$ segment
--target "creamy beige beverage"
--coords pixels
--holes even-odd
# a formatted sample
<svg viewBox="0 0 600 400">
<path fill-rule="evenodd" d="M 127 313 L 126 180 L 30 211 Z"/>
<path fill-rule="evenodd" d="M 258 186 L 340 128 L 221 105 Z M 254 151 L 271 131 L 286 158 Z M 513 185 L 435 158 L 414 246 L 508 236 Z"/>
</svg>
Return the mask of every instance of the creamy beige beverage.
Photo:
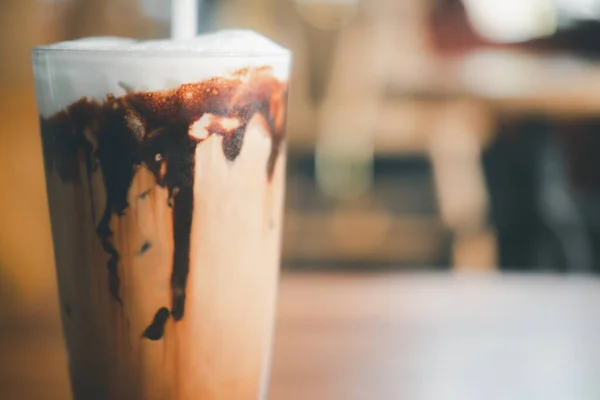
<svg viewBox="0 0 600 400">
<path fill-rule="evenodd" d="M 137 42 L 125 39 L 101 38 L 62 43 L 34 50 L 33 57 L 63 323 L 75 399 L 188 400 L 258 399 L 266 396 L 278 272 L 285 168 L 284 133 L 290 52 L 250 31 L 225 31 L 185 41 Z"/>
</svg>

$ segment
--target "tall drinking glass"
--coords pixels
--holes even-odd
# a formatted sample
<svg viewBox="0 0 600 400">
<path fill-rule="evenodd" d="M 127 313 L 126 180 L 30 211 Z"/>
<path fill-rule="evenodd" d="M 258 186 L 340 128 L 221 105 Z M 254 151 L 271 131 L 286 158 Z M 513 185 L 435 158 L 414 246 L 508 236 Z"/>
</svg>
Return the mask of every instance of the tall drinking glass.
<svg viewBox="0 0 600 400">
<path fill-rule="evenodd" d="M 72 389 L 76 400 L 239 400 L 264 398 L 267 386 L 279 264 L 285 165 L 284 135 L 290 52 L 253 32 L 225 31 L 184 41 L 136 42 L 128 39 L 98 38 L 77 40 L 33 49 L 33 61 L 64 334 L 68 351 Z"/>
</svg>

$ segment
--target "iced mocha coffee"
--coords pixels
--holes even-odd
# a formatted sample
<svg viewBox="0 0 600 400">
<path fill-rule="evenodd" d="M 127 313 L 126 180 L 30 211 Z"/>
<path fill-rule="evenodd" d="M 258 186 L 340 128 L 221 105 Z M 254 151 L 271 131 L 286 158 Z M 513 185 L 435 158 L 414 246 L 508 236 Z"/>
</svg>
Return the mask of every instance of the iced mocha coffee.
<svg viewBox="0 0 600 400">
<path fill-rule="evenodd" d="M 263 399 L 268 374 L 279 260 L 285 164 L 284 135 L 290 52 L 252 32 L 226 31 L 183 42 L 140 42 L 109 38 L 80 40 L 36 49 L 33 57 L 58 281 L 74 399 L 190 400 L 195 399 Z"/>
</svg>

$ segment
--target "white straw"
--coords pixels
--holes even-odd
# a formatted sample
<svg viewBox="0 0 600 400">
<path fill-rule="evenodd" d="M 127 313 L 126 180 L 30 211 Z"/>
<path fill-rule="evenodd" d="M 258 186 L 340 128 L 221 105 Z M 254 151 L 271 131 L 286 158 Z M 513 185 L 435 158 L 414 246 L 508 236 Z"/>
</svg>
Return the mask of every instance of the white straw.
<svg viewBox="0 0 600 400">
<path fill-rule="evenodd" d="M 175 40 L 183 40 L 192 38 L 197 35 L 198 29 L 198 0 L 171 0 L 171 38 Z"/>
</svg>

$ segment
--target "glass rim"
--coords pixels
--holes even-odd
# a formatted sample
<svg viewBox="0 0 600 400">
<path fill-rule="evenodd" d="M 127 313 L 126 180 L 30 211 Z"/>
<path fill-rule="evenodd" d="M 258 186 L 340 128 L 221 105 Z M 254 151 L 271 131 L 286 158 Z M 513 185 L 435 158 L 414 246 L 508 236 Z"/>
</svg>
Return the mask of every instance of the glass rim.
<svg viewBox="0 0 600 400">
<path fill-rule="evenodd" d="M 142 58 L 165 57 L 192 58 L 245 58 L 254 59 L 267 58 L 272 59 L 276 58 L 283 59 L 291 59 L 293 54 L 291 50 L 287 49 L 277 52 L 254 53 L 234 52 L 201 52 L 194 50 L 169 49 L 149 50 L 132 50 L 110 49 L 76 49 L 54 48 L 46 46 L 38 46 L 31 49 L 31 55 L 35 57 L 41 55 L 72 55 L 101 58 L 109 56 L 114 57 L 131 58 L 135 57 Z"/>
</svg>

